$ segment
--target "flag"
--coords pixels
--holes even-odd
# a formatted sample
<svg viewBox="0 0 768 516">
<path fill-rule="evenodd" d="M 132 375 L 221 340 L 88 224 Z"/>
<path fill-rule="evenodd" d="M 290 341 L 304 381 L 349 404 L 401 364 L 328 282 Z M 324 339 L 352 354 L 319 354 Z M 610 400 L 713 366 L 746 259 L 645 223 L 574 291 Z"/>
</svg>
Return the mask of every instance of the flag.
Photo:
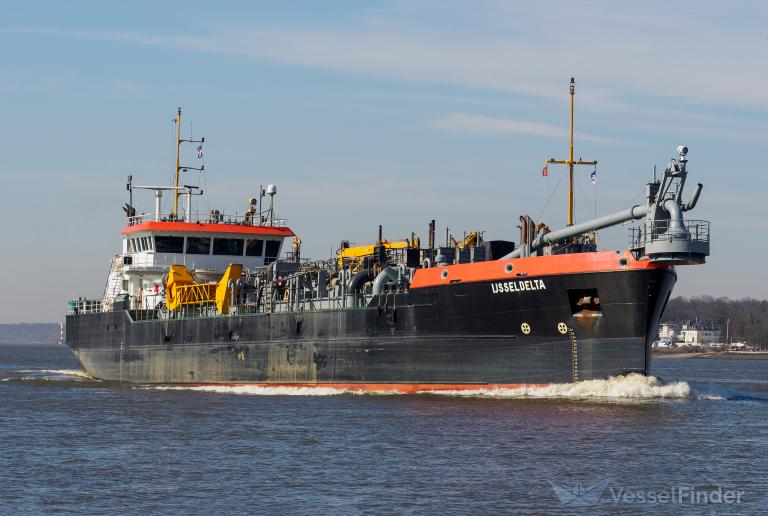
<svg viewBox="0 0 768 516">
<path fill-rule="evenodd" d="M 197 155 L 198 159 L 201 159 L 203 156 L 203 150 L 202 145 L 199 145 L 197 149 Z"/>
<path fill-rule="evenodd" d="M 548 165 L 545 165 L 545 166 L 542 171 L 542 176 L 548 176 Z"/>
<path fill-rule="evenodd" d="M 596 184 L 596 170 L 593 170 L 593 171 L 590 176 L 592 184 Z"/>
</svg>

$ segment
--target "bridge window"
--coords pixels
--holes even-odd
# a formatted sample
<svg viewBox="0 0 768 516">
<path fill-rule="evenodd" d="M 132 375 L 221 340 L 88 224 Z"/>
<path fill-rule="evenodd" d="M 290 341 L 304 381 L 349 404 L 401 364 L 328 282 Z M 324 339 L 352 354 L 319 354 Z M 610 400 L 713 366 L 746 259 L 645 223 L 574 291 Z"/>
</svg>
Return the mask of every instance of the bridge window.
<svg viewBox="0 0 768 516">
<path fill-rule="evenodd" d="M 248 239 L 246 245 L 246 256 L 254 256 L 259 257 L 263 255 L 264 245 L 264 241 L 260 239 Z"/>
<path fill-rule="evenodd" d="M 271 263 L 278 257 L 281 241 L 277 240 L 266 240 L 265 260 L 265 264 Z"/>
<path fill-rule="evenodd" d="M 186 253 L 189 254 L 207 255 L 210 254 L 211 242 L 211 237 L 187 237 L 186 242 Z"/>
<path fill-rule="evenodd" d="M 237 239 L 215 238 L 213 241 L 213 255 L 219 255 L 242 256 L 243 254 L 244 241 L 241 239 Z"/>
<path fill-rule="evenodd" d="M 184 239 L 183 237 L 167 236 L 155 236 L 155 248 L 157 253 L 172 253 L 179 254 L 183 253 L 183 247 Z"/>
</svg>

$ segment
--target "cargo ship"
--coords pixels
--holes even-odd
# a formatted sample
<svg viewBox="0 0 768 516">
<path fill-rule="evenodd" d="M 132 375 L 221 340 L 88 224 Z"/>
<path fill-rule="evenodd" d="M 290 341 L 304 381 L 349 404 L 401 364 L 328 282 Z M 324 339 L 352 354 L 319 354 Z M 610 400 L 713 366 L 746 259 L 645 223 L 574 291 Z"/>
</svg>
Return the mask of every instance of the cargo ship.
<svg viewBox="0 0 768 516">
<path fill-rule="evenodd" d="M 129 177 L 121 251 L 113 257 L 103 295 L 97 299 L 78 298 L 69 302 L 65 341 L 92 378 L 141 384 L 207 384 L 324 387 L 364 391 L 410 393 L 427 391 L 481 389 L 575 382 L 632 373 L 649 374 L 650 347 L 677 278 L 675 267 L 703 263 L 709 252 L 709 222 L 683 218 L 683 213 L 694 209 L 703 185 L 698 184 L 687 202 L 682 198 L 687 176 L 687 148 L 682 146 L 661 175 L 646 184 L 645 202 L 613 214 L 578 223 L 573 220 L 573 167 L 593 163 L 573 159 L 573 115 L 569 160 L 548 160 L 549 164 L 565 164 L 569 170 L 568 224 L 556 231 L 528 216 L 520 216 L 519 241 L 485 240 L 481 231 L 470 231 L 457 239 L 447 234 L 438 244 L 436 222 L 428 221 L 425 242 L 414 233 L 398 242 L 385 239 L 381 225 L 370 243 L 356 244 L 341 240 L 336 255 L 321 261 L 301 258 L 301 240 L 275 210 L 276 186 L 261 187 L 242 215 L 193 211 L 193 197 L 203 193 L 198 187 L 179 184 L 180 172 L 194 168 L 180 165 L 181 144 L 197 142 L 200 157 L 204 140 L 181 139 L 181 108 L 177 117 L 175 181 L 171 186 L 140 186 Z M 628 248 L 620 251 L 597 251 L 596 230 L 632 221 Z M 133 193 L 148 190 L 154 193 L 155 210 L 137 215 Z M 168 214 L 162 210 L 163 193 L 173 196 Z M 571 81 L 571 111 L 575 90 Z"/>
</svg>

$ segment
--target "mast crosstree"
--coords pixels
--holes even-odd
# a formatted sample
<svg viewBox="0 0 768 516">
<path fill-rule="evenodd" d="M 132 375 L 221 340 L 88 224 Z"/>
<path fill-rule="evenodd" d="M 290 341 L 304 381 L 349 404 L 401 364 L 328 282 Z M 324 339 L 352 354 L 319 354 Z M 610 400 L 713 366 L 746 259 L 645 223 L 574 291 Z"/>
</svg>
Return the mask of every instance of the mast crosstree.
<svg viewBox="0 0 768 516">
<path fill-rule="evenodd" d="M 574 223 L 574 165 L 589 165 L 596 166 L 597 161 L 584 161 L 580 159 L 576 161 L 574 159 L 574 110 L 575 82 L 573 76 L 570 81 L 570 151 L 568 160 L 559 160 L 551 159 L 547 160 L 546 164 L 561 164 L 568 165 L 569 169 L 568 215 L 567 225 L 571 227 Z"/>
</svg>

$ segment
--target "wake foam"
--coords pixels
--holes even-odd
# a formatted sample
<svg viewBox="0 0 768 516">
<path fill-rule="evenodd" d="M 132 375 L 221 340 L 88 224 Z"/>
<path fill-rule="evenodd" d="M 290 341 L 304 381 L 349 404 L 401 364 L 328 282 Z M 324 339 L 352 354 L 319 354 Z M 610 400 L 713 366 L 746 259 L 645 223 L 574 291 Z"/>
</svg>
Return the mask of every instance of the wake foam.
<svg viewBox="0 0 768 516">
<path fill-rule="evenodd" d="M 201 386 L 158 386 L 146 387 L 153 390 L 174 391 L 192 391 L 225 394 L 250 395 L 271 396 L 326 396 L 346 394 L 367 394 L 363 392 L 346 389 L 323 387 L 299 387 L 281 386 L 239 385 L 234 386 L 222 385 L 205 385 Z"/>
<path fill-rule="evenodd" d="M 3 381 L 19 380 L 24 381 L 75 381 L 92 380 L 94 379 L 83 370 L 78 370 L 62 369 L 58 370 L 50 369 L 37 369 L 33 370 L 20 370 L 10 372 L 12 377 L 4 378 Z"/>
<path fill-rule="evenodd" d="M 739 391 L 712 384 L 696 386 L 692 388 L 693 397 L 702 400 L 712 400 L 719 401 L 723 400 L 734 401 L 751 401 L 768 402 L 768 397 L 756 393 Z"/>
<path fill-rule="evenodd" d="M 517 388 L 505 388 L 448 391 L 427 391 L 429 394 L 497 398 L 528 398 L 613 399 L 685 399 L 691 397 L 691 388 L 687 382 L 676 382 L 665 384 L 655 377 L 633 373 L 625 376 L 618 376 L 600 380 L 591 380 L 568 384 L 555 384 L 544 386 L 525 386 Z"/>
<path fill-rule="evenodd" d="M 592 380 L 575 383 L 540 386 L 533 385 L 516 388 L 482 388 L 467 390 L 422 390 L 415 394 L 472 398 L 521 399 L 627 400 L 690 399 L 714 401 L 756 401 L 768 403 L 768 397 L 756 393 L 737 391 L 713 384 L 691 386 L 686 382 L 681 381 L 665 383 L 656 377 L 633 373 L 602 380 Z M 133 388 L 166 391 L 192 391 L 222 394 L 261 396 L 313 396 L 358 395 L 402 395 L 395 391 L 373 391 L 328 387 L 306 387 L 247 385 L 146 385 Z M 83 370 L 63 369 L 27 370 L 7 371 L 11 376 L 0 378 L 0 382 L 16 381 L 29 382 L 82 382 L 94 379 Z"/>
<path fill-rule="evenodd" d="M 676 382 L 665 384 L 655 377 L 648 377 L 638 374 L 630 374 L 625 376 L 618 376 L 603 380 L 593 380 L 570 384 L 554 384 L 546 386 L 526 386 L 518 388 L 491 388 L 464 390 L 423 390 L 416 394 L 422 394 L 463 397 L 505 398 L 522 398 L 621 399 L 656 399 L 660 398 L 679 399 L 691 398 L 692 388 L 685 382 Z M 324 396 L 348 394 L 369 395 L 390 395 L 399 393 L 378 391 L 370 392 L 353 389 L 322 387 L 306 387 L 243 385 L 230 386 L 224 385 L 204 385 L 202 386 L 151 386 L 146 388 L 157 390 L 167 390 L 193 391 L 226 394 L 274 396 Z"/>
<path fill-rule="evenodd" d="M 59 370 L 45 369 L 41 370 L 22 370 L 17 373 L 30 373 L 34 374 L 36 379 L 46 379 L 44 378 L 58 379 L 61 377 L 71 377 L 87 379 L 93 379 L 89 374 L 82 370 L 77 370 L 63 369 Z"/>
</svg>

